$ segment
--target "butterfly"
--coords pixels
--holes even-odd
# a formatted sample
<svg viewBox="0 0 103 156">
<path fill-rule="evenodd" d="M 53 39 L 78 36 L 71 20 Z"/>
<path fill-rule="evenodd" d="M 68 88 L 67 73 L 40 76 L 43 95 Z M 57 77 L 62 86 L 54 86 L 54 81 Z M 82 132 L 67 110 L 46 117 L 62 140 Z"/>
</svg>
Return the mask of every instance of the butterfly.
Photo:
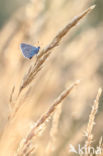
<svg viewBox="0 0 103 156">
<path fill-rule="evenodd" d="M 25 43 L 21 43 L 20 46 L 22 52 L 24 56 L 25 57 L 29 59 L 30 59 L 36 54 L 38 54 L 40 47 L 36 47 Z"/>
</svg>

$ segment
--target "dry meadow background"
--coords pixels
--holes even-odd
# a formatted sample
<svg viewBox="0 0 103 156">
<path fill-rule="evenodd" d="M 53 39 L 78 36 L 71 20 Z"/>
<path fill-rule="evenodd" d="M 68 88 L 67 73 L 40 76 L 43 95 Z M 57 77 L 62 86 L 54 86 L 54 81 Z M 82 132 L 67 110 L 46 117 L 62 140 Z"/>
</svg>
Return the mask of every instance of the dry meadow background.
<svg viewBox="0 0 103 156">
<path fill-rule="evenodd" d="M 97 147 L 98 146 L 102 146 L 101 138 L 103 134 L 103 101 L 100 87 L 103 88 L 103 16 L 103 4 L 102 0 L 95 1 L 83 0 L 31 0 L 33 1 L 21 1 L 22 5 L 17 5 L 18 7 L 9 15 L 8 20 L 6 17 L 4 24 L 1 23 L 0 38 L 0 156 L 58 156 L 76 155 L 68 150 L 71 143 L 78 150 L 78 144 Z M 48 47 L 49 44 L 60 30 L 71 20 L 93 4 L 97 6 L 77 24 L 74 28 L 70 30 L 56 47 L 51 49 L 51 51 L 45 55 L 45 47 Z M 35 56 L 30 60 L 24 58 L 20 50 L 19 46 L 22 41 L 36 46 L 40 45 L 41 49 L 39 54 L 44 54 L 36 60 Z M 14 3 L 7 3 L 5 0 L 6 7 L 12 6 Z M 68 87 L 71 86 L 70 90 L 74 87 L 67 98 L 68 92 Z M 41 63 L 38 69 L 35 66 Z M 29 78 L 26 84 L 22 84 Z M 0 21 L 3 22 L 3 15 Z M 100 101 L 99 99 L 100 93 L 101 94 Z M 75 87 L 78 83 L 80 84 L 76 87 Z M 29 74 L 33 71 L 32 75 Z M 62 95 L 60 93 L 64 91 Z"/>
</svg>

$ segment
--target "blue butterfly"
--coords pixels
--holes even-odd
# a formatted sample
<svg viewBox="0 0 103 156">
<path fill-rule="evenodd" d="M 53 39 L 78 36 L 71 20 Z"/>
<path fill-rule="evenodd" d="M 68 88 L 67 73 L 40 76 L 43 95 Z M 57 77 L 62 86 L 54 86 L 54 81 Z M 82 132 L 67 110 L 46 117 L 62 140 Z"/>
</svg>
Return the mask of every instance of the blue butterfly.
<svg viewBox="0 0 103 156">
<path fill-rule="evenodd" d="M 30 59 L 36 54 L 38 54 L 40 47 L 31 46 L 31 45 L 23 43 L 21 43 L 20 46 L 22 52 L 24 56 L 25 57 L 29 59 Z"/>
</svg>

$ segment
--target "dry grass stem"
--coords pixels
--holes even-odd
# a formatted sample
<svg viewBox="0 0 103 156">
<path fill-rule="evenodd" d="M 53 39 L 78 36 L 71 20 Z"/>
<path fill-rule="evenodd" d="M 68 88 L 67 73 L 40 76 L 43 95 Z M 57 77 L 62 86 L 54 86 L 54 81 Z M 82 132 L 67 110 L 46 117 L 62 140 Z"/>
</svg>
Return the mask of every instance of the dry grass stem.
<svg viewBox="0 0 103 156">
<path fill-rule="evenodd" d="M 73 18 L 72 21 L 67 24 L 64 28 L 60 30 L 49 45 L 43 50 L 41 52 L 38 56 L 38 58 L 42 57 L 43 55 L 49 52 L 49 51 L 57 46 L 58 46 L 58 45 L 63 38 L 69 31 L 71 29 L 75 26 L 76 26 L 77 23 L 85 16 L 93 9 L 95 8 L 95 5 L 94 5 L 90 7 L 79 15 Z"/>
<path fill-rule="evenodd" d="M 46 113 L 44 113 L 41 117 L 36 123 L 31 130 L 27 136 L 24 140 L 23 145 L 25 145 L 21 148 L 23 149 L 21 155 L 19 153 L 17 156 L 25 155 L 25 153 L 26 153 L 28 149 L 31 144 L 31 140 L 32 140 L 35 135 L 36 137 L 36 133 L 35 133 L 37 129 L 38 128 L 42 126 L 43 123 L 44 125 L 44 122 L 48 120 L 48 119 L 55 110 L 60 103 L 65 99 L 75 86 L 76 86 L 81 82 L 78 80 L 74 83 L 68 88 L 62 92 L 56 100 L 55 100 Z"/>
<path fill-rule="evenodd" d="M 95 116 L 97 112 L 99 103 L 99 99 L 102 92 L 102 90 L 103 89 L 99 88 L 96 98 L 92 107 L 91 113 L 90 113 L 88 125 L 87 130 L 87 137 L 86 146 L 89 147 L 90 147 L 91 144 L 93 140 L 93 136 L 92 133 L 93 127 L 95 123 L 94 120 L 95 120 Z"/>
<path fill-rule="evenodd" d="M 53 39 L 51 43 L 45 48 L 44 48 L 38 56 L 38 58 L 36 62 L 32 68 L 32 70 L 31 67 L 30 68 L 31 70 L 27 70 L 29 71 L 28 72 L 24 78 L 19 90 L 18 96 L 19 96 L 21 92 L 24 88 L 30 84 L 30 83 L 41 69 L 41 68 L 43 64 L 46 60 L 50 54 L 51 53 L 50 50 L 51 50 L 57 46 L 58 46 L 58 45 L 63 38 L 68 32 L 70 30 L 85 16 L 93 9 L 95 8 L 95 5 L 94 5 L 90 7 L 82 13 L 81 14 L 77 16 L 62 29 L 61 29 Z"/>
<path fill-rule="evenodd" d="M 32 80 L 34 79 L 37 74 L 42 68 L 44 66 L 42 66 L 48 57 L 51 53 L 51 51 L 50 50 L 56 47 L 63 38 L 68 32 L 70 30 L 77 24 L 80 20 L 81 19 L 88 14 L 91 10 L 95 8 L 95 5 L 94 5 L 90 7 L 79 15 L 77 16 L 70 22 L 61 30 L 58 33 L 54 38 L 52 41 L 46 48 L 42 50 L 40 54 L 38 55 L 37 60 L 35 64 L 29 67 L 27 74 L 24 76 L 21 86 L 20 86 L 18 95 L 16 100 L 17 100 L 22 90 L 29 85 Z M 21 103 L 17 104 L 15 104 L 14 110 L 12 111 L 12 115 L 11 113 L 9 120 L 10 118 L 14 118 L 14 115 L 15 117 L 17 111 L 19 110 L 22 105 Z M 16 101 L 14 102 L 16 103 Z"/>
</svg>

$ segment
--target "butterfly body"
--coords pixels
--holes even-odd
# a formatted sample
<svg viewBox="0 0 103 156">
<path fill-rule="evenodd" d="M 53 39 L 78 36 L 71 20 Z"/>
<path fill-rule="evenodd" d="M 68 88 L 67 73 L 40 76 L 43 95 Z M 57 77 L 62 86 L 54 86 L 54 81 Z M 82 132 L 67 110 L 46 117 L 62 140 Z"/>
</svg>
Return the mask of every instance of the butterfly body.
<svg viewBox="0 0 103 156">
<path fill-rule="evenodd" d="M 29 59 L 31 59 L 34 55 L 38 54 L 40 47 L 35 47 L 31 45 L 25 43 L 21 43 L 20 46 L 22 52 L 24 56 L 25 57 Z"/>
</svg>

